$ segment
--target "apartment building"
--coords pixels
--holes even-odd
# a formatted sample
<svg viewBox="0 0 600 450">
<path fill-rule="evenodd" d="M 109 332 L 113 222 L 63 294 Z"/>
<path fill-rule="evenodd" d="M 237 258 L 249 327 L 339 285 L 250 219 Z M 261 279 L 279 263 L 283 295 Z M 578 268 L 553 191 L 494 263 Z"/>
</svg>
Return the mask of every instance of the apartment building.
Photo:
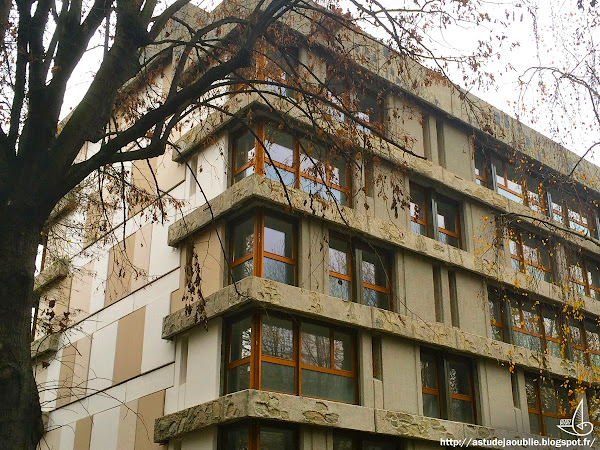
<svg viewBox="0 0 600 450">
<path fill-rule="evenodd" d="M 343 33 L 352 65 L 341 78 L 324 43 L 308 41 L 310 22 L 284 23 L 295 46 L 282 55 L 265 43 L 261 68 L 277 61 L 263 89 L 231 89 L 220 110 L 197 116 L 177 135 L 178 151 L 127 166 L 133 185 L 152 189 L 150 166 L 160 187 L 176 200 L 163 223 L 140 207 L 110 211 L 106 227 L 122 238 L 115 244 L 102 235 L 73 236 L 46 246 L 69 257 L 46 261 L 35 285 L 40 298 L 39 315 L 53 304 L 55 317 L 68 317 L 69 329 L 49 335 L 34 329 L 32 360 L 48 425 L 41 448 L 58 449 L 408 449 L 436 448 L 446 439 L 569 437 L 556 426 L 582 401 L 585 420 L 600 426 L 600 327 L 599 168 L 583 160 L 569 177 L 579 157 L 474 97 L 478 115 L 466 107 L 459 94 L 442 83 L 411 84 L 390 64 L 391 50 L 359 33 Z M 313 122 L 301 114 L 293 77 L 304 72 L 305 83 L 327 88 L 321 116 Z M 67 198 L 61 216 L 86 223 L 105 220 L 91 209 L 70 208 Z M 154 83 L 168 85 L 173 62 L 165 61 Z M 335 137 L 351 135 L 342 151 Z M 92 142 L 82 152 L 95 151 Z"/>
</svg>

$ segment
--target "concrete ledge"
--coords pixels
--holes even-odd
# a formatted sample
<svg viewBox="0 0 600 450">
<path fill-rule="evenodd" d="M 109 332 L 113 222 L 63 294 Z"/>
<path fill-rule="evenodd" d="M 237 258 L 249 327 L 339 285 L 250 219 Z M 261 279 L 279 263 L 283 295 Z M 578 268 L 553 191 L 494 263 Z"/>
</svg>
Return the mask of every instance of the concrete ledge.
<svg viewBox="0 0 600 450">
<path fill-rule="evenodd" d="M 158 443 L 166 443 L 167 441 L 204 428 L 244 419 L 264 419 L 306 425 L 321 426 L 431 441 L 439 443 L 441 439 L 460 439 L 503 438 L 512 439 L 535 436 L 529 434 L 475 425 L 430 418 L 413 414 L 376 409 L 326 400 L 255 390 L 244 390 L 156 419 L 154 429 L 154 441 Z"/>
<path fill-rule="evenodd" d="M 45 355 L 49 353 L 53 353 L 57 352 L 59 347 L 59 343 L 60 333 L 56 333 L 43 337 L 31 343 L 30 348 L 31 354 L 31 358 L 34 359 Z"/>
<path fill-rule="evenodd" d="M 308 194 L 293 188 L 284 189 L 281 184 L 257 175 L 251 175 L 231 187 L 211 201 L 211 207 L 215 220 L 230 215 L 254 200 L 273 205 L 277 208 L 289 209 L 286 191 L 291 203 L 293 211 L 313 216 L 345 228 L 350 232 L 356 233 L 442 262 L 446 265 L 458 267 L 483 277 L 495 283 L 500 283 L 514 289 L 517 285 L 520 291 L 527 292 L 563 304 L 566 294 L 561 287 L 542 281 L 536 280 L 512 269 L 508 266 L 494 265 L 467 252 L 399 227 L 392 222 L 365 215 L 349 207 L 339 206 L 339 211 L 333 203 L 313 201 Z M 207 205 L 196 209 L 169 227 L 168 238 L 169 245 L 176 246 L 184 239 L 214 222 Z M 583 310 L 600 317 L 600 302 L 586 297 Z M 508 206 L 509 201 L 500 195 L 478 186 L 488 194 L 498 197 Z M 477 187 L 476 183 L 468 183 Z"/>
<path fill-rule="evenodd" d="M 598 383 L 598 370 L 591 367 L 578 365 L 573 362 L 470 333 L 438 323 L 424 322 L 423 320 L 373 307 L 345 301 L 338 298 L 256 277 L 248 277 L 237 283 L 237 293 L 233 285 L 226 287 L 206 298 L 206 314 L 208 319 L 246 307 L 256 306 L 273 309 L 277 309 L 330 322 L 335 322 L 349 327 L 375 331 L 430 345 L 434 345 L 464 354 L 495 361 L 500 364 L 513 365 L 536 372 L 542 371 L 561 377 L 569 377 L 592 383 Z M 162 335 L 164 339 L 173 339 L 176 335 L 201 324 L 195 319 L 200 303 L 191 304 L 191 313 L 180 310 L 164 318 Z"/>
<path fill-rule="evenodd" d="M 69 272 L 68 263 L 64 261 L 56 261 L 50 266 L 44 269 L 40 274 L 35 277 L 34 284 L 34 293 L 38 294 L 42 291 L 52 283 L 57 280 L 63 278 L 67 276 Z"/>
</svg>

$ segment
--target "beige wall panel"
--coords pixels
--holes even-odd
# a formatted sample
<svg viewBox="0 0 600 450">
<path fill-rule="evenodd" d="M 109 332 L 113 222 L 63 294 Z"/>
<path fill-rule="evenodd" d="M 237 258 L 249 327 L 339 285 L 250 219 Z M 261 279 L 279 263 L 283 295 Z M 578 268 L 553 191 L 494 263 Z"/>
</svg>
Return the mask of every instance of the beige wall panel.
<svg viewBox="0 0 600 450">
<path fill-rule="evenodd" d="M 425 321 L 435 322 L 436 318 L 435 313 L 433 277 L 433 273 L 432 266 L 430 262 L 416 255 L 405 251 L 404 261 L 405 275 L 404 275 L 406 294 L 407 314 L 416 316 Z M 419 235 L 418 239 L 429 239 Z"/>
<path fill-rule="evenodd" d="M 44 434 L 39 444 L 39 450 L 59 450 L 60 438 L 62 430 L 59 428 L 48 432 Z"/>
<path fill-rule="evenodd" d="M 131 165 L 131 182 L 135 187 L 141 191 L 140 193 L 143 197 L 146 193 L 150 195 L 156 193 L 156 188 L 152 174 L 153 171 L 156 175 L 156 158 L 152 158 L 148 160 L 134 161 Z M 139 201 L 136 203 L 130 203 L 128 212 L 127 213 L 130 218 L 134 216 L 145 207 L 144 203 Z M 150 167 L 148 166 L 148 162 L 150 163 Z"/>
<path fill-rule="evenodd" d="M 210 295 L 223 287 L 223 276 L 224 258 L 218 237 L 218 232 L 224 239 L 224 227 L 220 226 L 197 236 L 194 240 L 194 246 L 197 254 L 200 267 L 200 274 L 202 281 L 201 288 L 204 296 Z M 193 301 L 197 301 L 196 297 Z"/>
<path fill-rule="evenodd" d="M 396 97 L 393 97 L 389 102 L 390 109 L 389 113 L 389 121 L 390 138 L 400 145 L 420 156 L 424 156 L 422 117 L 422 112 L 416 107 Z"/>
<path fill-rule="evenodd" d="M 121 242 L 112 248 L 109 252 L 109 258 L 105 304 L 107 306 L 119 300 L 129 293 L 131 284 L 133 253 L 135 245 L 135 235 L 131 235 L 125 239 L 125 245 Z"/>
<path fill-rule="evenodd" d="M 87 337 L 87 336 L 76 342 L 76 350 L 73 373 L 72 388 L 72 395 L 80 399 L 86 395 L 86 391 L 88 376 L 92 339 L 91 336 Z"/>
<path fill-rule="evenodd" d="M 384 409 L 406 412 L 416 414 L 422 414 L 419 410 L 419 381 L 420 371 L 417 367 L 417 356 L 418 348 L 411 343 L 397 338 L 382 337 L 381 341 L 382 347 L 382 353 L 383 397 Z"/>
<path fill-rule="evenodd" d="M 185 180 L 185 166 L 172 161 L 172 150 L 169 149 L 165 151 L 164 155 L 157 157 L 156 172 L 157 181 L 161 189 L 165 191 L 169 191 Z"/>
<path fill-rule="evenodd" d="M 61 367 L 60 370 L 57 395 L 57 402 L 56 400 L 57 407 L 63 406 L 71 401 L 71 397 L 72 389 L 71 391 L 76 352 L 76 348 L 74 345 L 70 345 L 62 349 Z"/>
<path fill-rule="evenodd" d="M 443 130 L 446 168 L 457 175 L 467 180 L 472 179 L 471 162 L 472 156 L 472 152 L 469 135 L 464 131 L 457 128 L 444 121 Z"/>
<path fill-rule="evenodd" d="M 88 316 L 90 311 L 90 304 L 92 292 L 92 287 L 94 271 L 94 261 L 90 261 L 80 269 L 75 271 L 73 274 L 73 281 L 71 286 L 70 301 L 69 306 L 71 314 L 71 319 L 78 322 Z"/>
<path fill-rule="evenodd" d="M 135 429 L 135 450 L 166 450 L 166 446 L 153 443 L 154 422 L 156 418 L 163 415 L 164 405 L 165 391 L 163 390 L 143 397 L 138 400 L 137 419 Z"/>
<path fill-rule="evenodd" d="M 135 448 L 137 414 L 138 404 L 138 400 L 135 400 L 120 406 L 120 412 L 118 433 L 117 440 L 117 449 L 130 450 Z"/>
<path fill-rule="evenodd" d="M 486 310 L 487 306 L 486 297 L 483 291 L 483 284 L 481 278 L 464 271 L 456 271 L 456 286 L 458 305 L 459 325 L 461 330 L 482 336 L 487 336 L 489 325 L 486 319 Z"/>
<path fill-rule="evenodd" d="M 113 384 L 117 384 L 140 374 L 141 368 L 145 314 L 145 306 L 124 317 L 119 320 L 118 325 L 115 359 L 113 373 Z"/>
<path fill-rule="evenodd" d="M 75 427 L 74 450 L 89 450 L 93 420 L 92 417 L 87 417 L 77 421 Z"/>
<path fill-rule="evenodd" d="M 150 253 L 152 237 L 152 225 L 151 223 L 144 226 L 135 233 L 135 244 L 133 261 L 134 267 L 130 288 L 132 292 L 142 287 L 148 283 L 148 274 L 150 259 Z"/>
<path fill-rule="evenodd" d="M 485 392 L 480 392 L 481 402 L 484 403 L 481 408 L 489 411 L 490 422 L 482 424 L 491 427 L 510 430 L 516 429 L 515 413 L 512 390 L 511 375 L 508 366 L 501 366 L 493 361 L 481 361 L 480 367 L 485 367 L 485 373 L 478 374 L 480 380 L 480 384 Z"/>
</svg>

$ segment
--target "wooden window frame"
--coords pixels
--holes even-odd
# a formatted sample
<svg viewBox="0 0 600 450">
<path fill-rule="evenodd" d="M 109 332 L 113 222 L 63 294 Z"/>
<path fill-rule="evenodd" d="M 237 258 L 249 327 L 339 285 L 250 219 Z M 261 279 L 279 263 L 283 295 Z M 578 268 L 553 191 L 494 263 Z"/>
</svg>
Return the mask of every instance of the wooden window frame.
<svg viewBox="0 0 600 450">
<path fill-rule="evenodd" d="M 506 337 L 505 335 L 503 315 L 504 315 L 504 303 L 500 297 L 500 293 L 494 289 L 490 289 L 488 292 L 488 303 L 497 303 L 499 315 L 499 320 L 496 320 L 493 316 L 490 310 L 490 325 L 492 328 L 492 336 L 494 336 L 493 330 L 497 328 L 500 330 L 500 341 L 506 342 Z"/>
<path fill-rule="evenodd" d="M 567 411 L 565 414 L 545 412 L 542 407 L 541 380 L 541 375 L 525 374 L 525 377 L 530 379 L 533 384 L 536 397 L 536 408 L 530 408 L 528 405 L 528 413 L 537 415 L 539 417 L 540 429 L 541 435 L 548 435 L 547 433 L 545 417 L 549 417 L 560 420 L 570 418 Z M 557 388 L 558 381 L 554 379 L 549 378 L 552 385 L 556 400 L 557 411 L 561 412 L 560 397 Z M 558 387 L 561 387 L 560 383 Z"/>
<path fill-rule="evenodd" d="M 568 278 L 570 283 L 583 287 L 585 295 L 595 299 L 600 298 L 600 286 L 594 286 L 591 282 L 590 270 L 588 272 L 588 264 L 593 264 L 592 260 L 581 254 L 569 257 L 567 262 L 568 270 Z M 579 282 L 573 277 L 571 267 L 577 265 L 581 268 L 583 281 Z M 600 267 L 600 264 L 596 263 L 595 264 Z"/>
<path fill-rule="evenodd" d="M 476 159 L 478 154 L 479 154 L 483 163 L 483 167 L 482 169 L 483 175 L 478 175 L 475 171 L 474 174 L 476 183 L 482 186 L 489 188 L 489 184 L 488 175 L 490 168 L 489 159 L 483 149 L 476 146 L 474 152 L 473 158 L 475 170 L 479 170 L 476 163 Z"/>
<path fill-rule="evenodd" d="M 292 317 L 293 329 L 293 360 L 285 359 L 263 354 L 262 349 L 263 317 L 266 313 L 261 310 L 248 313 L 235 315 L 226 326 L 225 365 L 225 393 L 229 393 L 229 369 L 248 363 L 250 364 L 249 388 L 272 392 L 279 392 L 262 387 L 261 375 L 261 366 L 263 361 L 268 363 L 282 365 L 294 368 L 294 393 L 281 392 L 290 395 L 296 395 L 311 398 L 323 398 L 321 397 L 310 397 L 302 394 L 301 390 L 302 384 L 302 369 L 339 376 L 353 379 L 354 393 L 354 404 L 358 404 L 358 371 L 357 348 L 357 336 L 351 330 L 324 323 Z M 302 338 L 301 323 L 310 323 L 325 327 L 329 330 L 330 350 L 330 367 L 328 368 L 302 363 L 301 344 Z M 248 316 L 251 316 L 251 345 L 250 356 L 236 361 L 229 361 L 232 335 L 231 334 L 232 325 Z M 334 336 L 336 331 L 349 335 L 351 340 L 351 360 L 352 370 L 336 369 L 335 365 Z M 324 398 L 322 399 L 344 403 L 349 403 L 343 401 Z M 277 313 L 268 312 L 272 316 L 280 317 Z M 281 316 L 288 320 L 289 317 Z"/>
<path fill-rule="evenodd" d="M 335 233 L 330 233 L 330 241 L 332 237 L 333 238 L 342 241 L 346 242 L 347 246 L 347 253 L 346 253 L 348 264 L 347 270 L 348 274 L 344 274 L 336 272 L 330 269 L 328 271 L 329 276 L 332 277 L 349 282 L 350 284 L 350 300 L 348 301 L 354 302 L 355 300 L 354 285 L 353 276 L 354 261 L 353 257 L 352 244 L 350 240 L 346 237 L 342 235 Z M 328 267 L 331 267 L 330 263 Z"/>
<path fill-rule="evenodd" d="M 289 134 L 292 139 L 293 165 L 289 166 L 283 163 L 271 159 L 267 154 L 266 148 L 267 136 L 266 127 L 278 128 L 276 123 L 261 119 L 250 125 L 250 132 L 255 134 L 254 139 L 255 154 L 253 158 L 237 169 L 235 169 L 236 165 L 237 144 L 238 140 L 248 128 L 233 134 L 232 149 L 232 166 L 233 167 L 231 185 L 236 184 L 235 177 L 251 166 L 255 168 L 253 172 L 264 177 L 266 173 L 266 166 L 271 166 L 279 170 L 294 174 L 294 189 L 301 189 L 301 178 L 323 186 L 327 192 L 338 191 L 341 196 L 345 196 L 346 205 L 351 207 L 351 173 L 350 166 L 346 160 L 344 166 L 346 187 L 333 183 L 332 156 L 332 150 L 326 144 L 317 143 L 323 146 L 326 153 L 324 161 L 317 161 L 328 166 L 320 171 L 323 179 L 301 170 L 300 161 L 303 151 L 299 141 L 304 138 L 310 140 L 304 136 L 300 137 L 285 128 L 279 131 Z"/>
<path fill-rule="evenodd" d="M 584 319 L 582 323 L 584 332 L 583 337 L 585 345 L 585 351 L 588 363 L 592 367 L 598 367 L 600 370 L 600 367 L 592 364 L 590 355 L 592 354 L 600 357 L 600 348 L 596 350 L 591 348 L 589 344 L 588 331 L 585 324 L 589 323 L 595 327 L 595 331 L 590 331 L 590 333 L 594 333 L 598 335 L 600 340 L 600 328 L 598 325 L 597 320 Z"/>
<path fill-rule="evenodd" d="M 548 253 L 548 260 L 550 265 L 547 267 L 541 263 L 537 264 L 532 261 L 525 260 L 523 234 L 528 232 L 527 231 L 519 230 L 513 228 L 509 230 L 509 239 L 514 242 L 515 242 L 517 249 L 517 254 L 513 254 L 511 250 L 510 253 L 511 259 L 515 260 L 519 262 L 520 272 L 527 274 L 527 266 L 532 267 L 548 274 L 551 281 L 553 279 L 552 262 L 549 251 Z M 544 239 L 530 233 L 529 238 L 536 241 Z M 542 261 L 540 247 L 536 247 L 535 249 L 538 255 L 538 260 Z M 539 244 L 543 246 L 543 241 Z M 510 238 L 514 237 L 514 239 L 510 239 Z"/>
<path fill-rule="evenodd" d="M 546 351 L 544 327 L 543 322 L 542 309 L 540 305 L 532 305 L 538 311 L 536 311 L 538 319 L 537 322 L 539 332 L 537 333 L 529 331 L 525 327 L 525 321 L 523 311 L 523 306 L 525 302 L 523 299 L 518 298 L 510 300 L 511 303 L 515 301 L 515 305 L 519 312 L 520 324 L 523 324 L 518 328 L 514 323 L 514 314 L 511 310 L 511 314 L 512 330 L 514 334 L 516 332 L 527 335 L 532 336 L 540 340 L 540 347 L 542 352 Z M 512 310 L 513 305 L 510 305 Z"/>
<path fill-rule="evenodd" d="M 390 258 L 388 252 L 378 247 L 371 246 L 363 243 L 358 243 L 352 247 L 356 256 L 355 260 L 357 285 L 359 291 L 357 295 L 357 303 L 364 304 L 364 289 L 370 289 L 385 294 L 388 299 L 388 311 L 394 311 L 392 299 L 392 291 L 391 289 L 392 281 L 390 276 L 391 274 Z M 386 287 L 375 285 L 364 281 L 362 270 L 362 254 L 363 250 L 374 254 L 382 261 L 382 265 L 385 271 L 386 281 Z"/>
<path fill-rule="evenodd" d="M 250 253 L 234 261 L 233 258 L 233 250 L 235 229 L 238 223 L 233 223 L 231 227 L 229 247 L 229 282 L 233 284 L 232 275 L 232 270 L 239 265 L 253 258 L 252 276 L 263 277 L 264 273 L 263 269 L 265 257 L 293 266 L 294 270 L 294 279 L 293 286 L 297 286 L 298 276 L 298 269 L 297 265 L 298 259 L 298 234 L 297 225 L 295 221 L 286 216 L 259 208 L 253 212 L 253 251 Z M 287 257 L 268 252 L 264 250 L 264 239 L 265 217 L 270 216 L 289 223 L 292 227 L 292 258 Z"/>
<path fill-rule="evenodd" d="M 412 223 L 416 223 L 422 226 L 425 226 L 426 234 L 416 233 L 436 240 L 441 243 L 440 233 L 456 239 L 459 245 L 445 244 L 457 248 L 462 249 L 463 245 L 461 233 L 461 202 L 445 196 L 437 194 L 433 189 L 429 189 L 415 183 L 411 182 L 409 188 L 411 192 L 416 191 L 420 192 L 423 197 L 423 206 L 418 206 L 423 209 L 424 220 L 418 219 L 410 212 L 410 219 Z M 438 206 L 441 202 L 456 209 L 455 222 L 457 233 L 439 226 L 438 214 Z M 411 199 L 412 204 L 416 204 Z"/>
<path fill-rule="evenodd" d="M 586 338 L 587 337 L 585 328 L 583 322 L 576 319 L 573 316 L 568 323 L 569 331 L 569 345 L 571 349 L 578 350 L 582 353 L 585 365 L 590 365 L 589 353 Z M 575 344 L 573 337 L 571 330 L 572 327 L 578 329 L 581 340 L 581 344 Z M 572 353 L 572 360 L 575 360 L 574 354 Z"/>
<path fill-rule="evenodd" d="M 291 424 L 282 424 L 281 422 L 261 421 L 254 419 L 240 421 L 220 426 L 219 425 L 218 434 L 218 444 L 217 448 L 221 450 L 226 448 L 227 440 L 230 430 L 236 429 L 246 429 L 248 438 L 248 450 L 260 450 L 260 432 L 262 427 L 277 428 L 293 432 L 294 436 L 293 442 L 294 448 L 293 450 L 299 450 L 298 427 Z"/>
<path fill-rule="evenodd" d="M 586 398 L 588 409 L 588 413 L 589 421 L 595 426 L 593 428 L 600 427 L 600 420 L 594 420 L 592 412 L 596 409 L 600 409 L 600 389 L 591 387 L 586 390 Z M 597 397 L 599 400 L 598 405 L 595 407 L 591 404 L 592 396 Z M 600 411 L 597 411 L 599 416 L 600 416 Z M 595 395 L 590 394 L 593 392 Z"/>
<path fill-rule="evenodd" d="M 473 420 L 472 424 L 478 424 L 476 397 L 474 382 L 474 370 L 472 362 L 470 359 L 455 355 L 445 355 L 438 351 L 428 348 L 421 348 L 420 355 L 427 354 L 435 361 L 435 369 L 436 389 L 431 388 L 427 388 L 422 385 L 422 394 L 434 395 L 438 397 L 439 418 L 446 420 L 456 420 L 452 416 L 452 400 L 459 400 L 471 403 L 473 414 Z M 450 363 L 452 361 L 463 363 L 468 367 L 468 373 L 469 395 L 451 393 L 447 383 L 449 377 Z"/>
<path fill-rule="evenodd" d="M 507 165 L 512 164 L 501 157 L 495 155 L 494 158 L 501 164 L 502 174 L 498 174 L 498 167 L 492 161 L 492 164 L 494 167 L 496 177 L 495 182 L 498 192 L 502 195 L 499 191 L 502 190 L 509 193 L 516 197 L 521 198 L 522 204 L 526 205 L 526 199 L 528 196 L 526 187 L 523 177 L 515 183 L 515 180 L 509 180 L 512 182 L 520 186 L 522 188 L 520 193 L 513 190 L 508 187 L 508 183 L 509 179 L 507 173 Z M 504 184 L 499 183 L 498 180 L 499 176 L 504 180 Z M 511 200 L 513 198 L 508 198 Z"/>
</svg>

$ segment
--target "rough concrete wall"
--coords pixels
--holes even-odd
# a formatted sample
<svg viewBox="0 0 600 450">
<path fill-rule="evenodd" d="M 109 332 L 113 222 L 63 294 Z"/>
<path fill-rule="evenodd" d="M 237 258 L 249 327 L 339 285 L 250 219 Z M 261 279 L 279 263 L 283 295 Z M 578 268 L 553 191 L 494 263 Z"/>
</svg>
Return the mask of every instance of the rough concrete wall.
<svg viewBox="0 0 600 450">
<path fill-rule="evenodd" d="M 407 313 L 410 317 L 412 315 L 426 321 L 435 322 L 436 318 L 435 312 L 434 297 L 433 274 L 432 265 L 430 261 L 417 255 L 406 252 L 404 254 L 404 266 L 405 272 L 404 276 Z M 423 240 L 428 238 L 421 237 Z"/>
<path fill-rule="evenodd" d="M 481 278 L 467 272 L 458 270 L 460 271 L 455 271 L 458 317 L 458 322 L 461 330 L 481 336 L 486 336 L 489 328 L 489 323 L 486 319 L 486 311 L 488 307 L 482 288 Z"/>
<path fill-rule="evenodd" d="M 443 144 L 445 156 L 445 167 L 450 171 L 466 180 L 471 180 L 473 172 L 471 169 L 472 150 L 471 149 L 470 138 L 466 130 L 457 128 L 445 120 L 443 124 Z"/>
</svg>

